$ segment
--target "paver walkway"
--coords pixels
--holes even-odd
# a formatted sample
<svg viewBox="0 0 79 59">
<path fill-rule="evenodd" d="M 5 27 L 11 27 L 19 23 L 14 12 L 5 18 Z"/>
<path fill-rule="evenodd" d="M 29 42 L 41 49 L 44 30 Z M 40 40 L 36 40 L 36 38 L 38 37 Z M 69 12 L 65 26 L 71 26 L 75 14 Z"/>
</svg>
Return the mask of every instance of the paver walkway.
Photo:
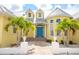
<svg viewBox="0 0 79 59">
<path fill-rule="evenodd" d="M 52 47 L 48 46 L 48 43 L 43 41 L 44 42 L 41 41 L 37 41 L 39 42 L 29 42 L 30 45 L 31 43 L 30 47 L 32 48 L 31 51 L 30 55 L 52 55 L 51 48 Z"/>
</svg>

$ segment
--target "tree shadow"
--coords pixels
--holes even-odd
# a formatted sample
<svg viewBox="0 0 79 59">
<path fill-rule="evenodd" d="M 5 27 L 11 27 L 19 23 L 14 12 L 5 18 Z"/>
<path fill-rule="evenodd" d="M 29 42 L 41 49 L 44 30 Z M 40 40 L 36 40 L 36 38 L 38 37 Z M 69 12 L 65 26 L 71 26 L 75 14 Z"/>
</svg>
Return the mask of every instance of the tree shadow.
<svg viewBox="0 0 79 59">
<path fill-rule="evenodd" d="M 36 52 L 32 51 L 36 49 L 34 48 L 30 49 L 29 49 L 26 54 L 27 55 L 29 55 L 34 53 Z"/>
</svg>

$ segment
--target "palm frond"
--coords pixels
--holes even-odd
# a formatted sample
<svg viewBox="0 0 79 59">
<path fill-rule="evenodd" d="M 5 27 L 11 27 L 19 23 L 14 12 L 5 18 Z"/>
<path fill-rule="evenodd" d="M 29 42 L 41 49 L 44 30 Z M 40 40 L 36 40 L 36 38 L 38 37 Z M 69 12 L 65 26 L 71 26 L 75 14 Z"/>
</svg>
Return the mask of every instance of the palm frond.
<svg viewBox="0 0 79 59">
<path fill-rule="evenodd" d="M 69 30 L 73 30 L 71 31 L 75 32 L 75 29 L 79 29 L 79 23 L 73 19 L 66 18 L 64 19 L 57 25 L 57 29 L 60 30 L 64 30 L 62 31 Z"/>
<path fill-rule="evenodd" d="M 5 31 L 9 32 L 8 31 L 8 27 L 9 29 L 10 24 L 8 24 L 4 27 Z"/>
</svg>

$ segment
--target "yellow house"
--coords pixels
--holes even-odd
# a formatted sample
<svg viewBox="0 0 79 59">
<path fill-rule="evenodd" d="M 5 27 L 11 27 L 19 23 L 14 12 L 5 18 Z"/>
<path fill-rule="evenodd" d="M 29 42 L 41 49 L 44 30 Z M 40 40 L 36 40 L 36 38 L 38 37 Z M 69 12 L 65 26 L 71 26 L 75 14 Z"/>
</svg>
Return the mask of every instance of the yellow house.
<svg viewBox="0 0 79 59">
<path fill-rule="evenodd" d="M 12 27 L 10 27 L 8 32 L 6 32 L 4 28 L 6 25 L 6 23 L 7 25 L 11 16 L 14 16 L 12 12 L 11 12 L 3 6 L 0 6 L 0 47 L 8 47 L 12 44 L 16 43 L 17 41 L 15 32 L 14 34 L 13 31 Z"/>
<path fill-rule="evenodd" d="M 56 31 L 56 28 L 59 22 L 66 18 L 73 18 L 71 15 L 62 10 L 58 8 L 57 8 L 49 14 L 47 18 L 48 25 L 47 28 L 48 26 L 47 31 L 50 31 L 46 34 L 49 36 L 47 36 L 49 40 L 51 38 L 56 39 L 53 37 L 58 37 L 56 38 L 59 43 L 61 43 L 61 40 L 64 41 L 64 33 L 60 30 Z M 67 41 L 73 41 L 71 40 L 72 38 L 72 32 L 69 32 L 68 35 L 69 40 L 68 38 Z M 69 35 L 70 35 L 70 36 L 69 37 Z"/>
<path fill-rule="evenodd" d="M 64 36 L 62 32 L 59 30 L 56 34 L 55 29 L 56 27 L 59 22 L 62 21 L 63 18 L 68 18 L 66 17 L 71 18 L 73 17 L 69 14 L 58 8 L 57 8 L 49 14 L 46 18 L 44 17 L 45 15 L 44 11 L 40 9 L 39 9 L 36 11 L 35 12 L 30 9 L 29 9 L 25 12 L 25 16 L 24 16 L 26 20 L 27 20 L 31 22 L 35 25 L 36 28 L 33 32 L 30 28 L 30 30 L 27 36 L 27 40 L 43 40 L 41 41 L 45 40 L 44 41 L 48 39 L 54 39 L 54 36 L 57 36 L 57 40 L 58 40 L 62 39 L 63 41 L 63 36 Z M 13 44 L 17 44 L 18 40 L 17 39 L 17 33 L 14 33 L 13 31 L 13 27 L 10 27 L 8 32 L 7 33 L 4 29 L 5 25 L 9 22 L 9 18 L 12 16 L 14 16 L 12 13 L 3 6 L 0 7 L 3 9 L 0 9 L 0 47 L 9 47 Z M 75 43 L 79 44 L 79 37 L 78 36 L 79 34 L 77 33 L 73 36 L 72 37 L 72 32 L 70 32 L 68 33 L 69 37 L 68 35 L 69 39 L 69 40 L 73 41 Z M 18 37 L 20 40 L 20 33 L 18 30 L 19 34 L 18 32 Z"/>
<path fill-rule="evenodd" d="M 45 18 L 44 17 L 45 14 L 43 13 L 45 12 L 40 9 L 35 12 L 35 15 L 33 11 L 29 9 L 29 10 L 26 11 L 26 20 L 30 21 L 36 26 L 36 30 L 34 32 L 30 31 L 28 35 L 28 39 L 31 40 L 30 38 L 32 37 L 32 40 L 34 37 L 34 40 L 43 40 L 50 39 L 54 39 L 54 36 L 57 36 L 57 40 L 59 41 L 64 39 L 64 34 L 59 30 L 56 34 L 55 31 L 57 24 L 65 18 L 73 18 L 71 15 L 62 10 L 58 8 L 57 8 L 53 11 Z M 79 44 L 78 39 L 79 38 L 75 36 L 79 36 L 75 34 L 73 37 L 72 32 L 72 31 L 68 33 L 68 38 L 70 38 L 66 40 L 71 41 L 75 43 Z"/>
<path fill-rule="evenodd" d="M 75 30 L 75 34 L 76 35 L 72 36 L 72 40 L 78 44 L 79 44 L 79 30 Z M 78 16 L 74 18 L 78 23 L 79 21 L 79 14 L 77 12 L 76 16 Z"/>
<path fill-rule="evenodd" d="M 44 40 L 42 39 L 46 38 L 46 26 L 47 26 L 45 21 L 44 18 L 44 12 L 40 9 L 35 12 L 35 15 L 33 11 L 29 9 L 30 10 L 27 10 L 25 14 L 26 20 L 30 21 L 34 24 L 36 28 L 35 31 L 31 31 L 31 29 L 28 34 L 28 38 L 29 40 L 34 38 L 34 40 L 38 40 L 36 39 L 40 40 Z"/>
<path fill-rule="evenodd" d="M 41 9 L 37 10 L 36 13 L 34 14 L 34 12 L 31 10 L 28 11 L 28 12 L 26 12 L 26 16 L 28 16 L 26 17 L 26 20 L 31 21 L 33 22 L 34 25 L 36 26 L 36 30 L 33 33 L 31 30 L 28 35 L 29 40 L 31 40 L 30 38 L 32 37 L 33 40 L 47 40 L 47 39 L 54 39 L 54 36 L 57 36 L 57 39 L 59 41 L 64 39 L 64 35 L 63 32 L 61 32 L 60 30 L 58 32 L 55 32 L 55 30 L 58 23 L 63 20 L 64 18 L 74 18 L 69 14 L 64 11 L 58 8 L 57 8 L 48 15 L 45 19 L 44 16 L 45 14 L 44 14 L 44 11 L 41 10 Z M 68 32 L 68 37 L 69 39 L 67 39 L 68 41 L 72 41 L 73 43 L 75 43 L 75 44 L 79 44 L 79 37 L 78 36 L 79 35 L 78 32 L 75 33 L 75 35 L 72 35 L 72 31 Z M 33 20 L 35 21 L 33 22 Z M 30 14 L 30 13 L 32 13 Z M 29 16 L 30 15 L 30 17 Z M 30 12 L 31 11 L 31 12 Z M 77 30 L 76 31 L 77 31 Z M 34 39 L 33 38 L 34 38 Z"/>
</svg>

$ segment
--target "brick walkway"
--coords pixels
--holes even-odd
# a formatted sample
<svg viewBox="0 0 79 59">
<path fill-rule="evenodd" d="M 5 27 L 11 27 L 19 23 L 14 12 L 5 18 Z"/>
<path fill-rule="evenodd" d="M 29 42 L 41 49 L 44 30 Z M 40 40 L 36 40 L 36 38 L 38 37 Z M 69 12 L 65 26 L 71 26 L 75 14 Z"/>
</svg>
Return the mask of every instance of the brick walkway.
<svg viewBox="0 0 79 59">
<path fill-rule="evenodd" d="M 29 53 L 27 54 L 30 55 L 52 55 L 51 49 L 52 48 L 48 46 L 48 43 L 43 41 L 44 42 L 40 41 L 36 42 L 38 41 L 34 42 L 36 41 L 32 42 L 29 42 L 29 44 L 31 48 Z"/>
</svg>

